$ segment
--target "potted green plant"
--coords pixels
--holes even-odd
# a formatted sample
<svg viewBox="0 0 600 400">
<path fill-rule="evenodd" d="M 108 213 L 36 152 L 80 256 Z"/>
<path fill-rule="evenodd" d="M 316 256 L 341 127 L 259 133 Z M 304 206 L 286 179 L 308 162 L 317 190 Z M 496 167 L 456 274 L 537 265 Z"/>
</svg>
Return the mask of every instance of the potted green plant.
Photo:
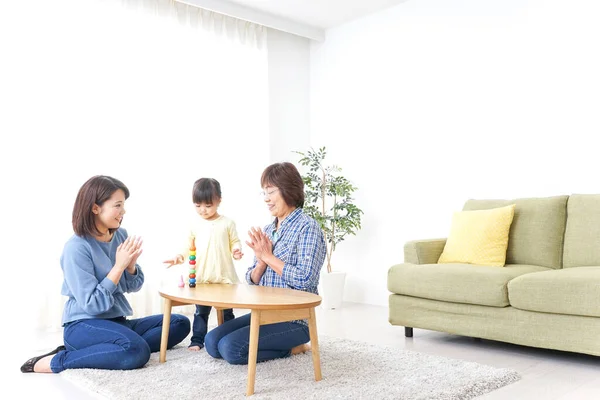
<svg viewBox="0 0 600 400">
<path fill-rule="evenodd" d="M 301 156 L 299 163 L 309 170 L 302 176 L 305 186 L 305 199 L 304 212 L 316 220 L 322 228 L 327 246 L 327 253 L 326 257 L 327 273 L 321 275 L 324 308 L 338 308 L 342 302 L 345 273 L 332 271 L 331 259 L 336 247 L 348 235 L 355 235 L 361 227 L 361 216 L 364 212 L 354 204 L 352 195 L 358 189 L 348 179 L 341 175 L 341 168 L 336 165 L 325 165 L 326 147 L 322 147 L 317 150 L 311 149 L 306 152 L 295 151 Z"/>
</svg>

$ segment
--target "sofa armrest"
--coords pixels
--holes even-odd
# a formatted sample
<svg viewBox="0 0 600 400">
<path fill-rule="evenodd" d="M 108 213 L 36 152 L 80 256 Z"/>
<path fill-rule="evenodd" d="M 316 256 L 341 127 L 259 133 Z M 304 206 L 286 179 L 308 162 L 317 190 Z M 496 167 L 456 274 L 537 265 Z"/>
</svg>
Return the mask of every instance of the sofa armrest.
<svg viewBox="0 0 600 400">
<path fill-rule="evenodd" d="M 437 263 L 439 258 L 443 251 L 446 242 L 446 238 L 437 239 L 417 240 L 407 242 L 404 247 L 404 263 L 421 264 L 433 264 Z"/>
</svg>

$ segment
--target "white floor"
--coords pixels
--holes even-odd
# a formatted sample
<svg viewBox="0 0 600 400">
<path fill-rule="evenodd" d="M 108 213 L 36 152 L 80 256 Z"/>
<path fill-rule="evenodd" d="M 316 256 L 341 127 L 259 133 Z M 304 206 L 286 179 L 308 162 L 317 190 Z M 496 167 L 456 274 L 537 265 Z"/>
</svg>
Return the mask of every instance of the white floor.
<svg viewBox="0 0 600 400">
<path fill-rule="evenodd" d="M 391 347 L 402 348 L 425 353 L 476 362 L 492 366 L 513 368 L 523 376 L 521 381 L 480 397 L 485 400 L 496 399 L 600 399 L 600 357 L 524 347 L 502 343 L 456 336 L 435 332 L 415 329 L 413 338 L 404 338 L 404 328 L 392 326 L 387 321 L 388 308 L 384 307 L 347 303 L 342 308 L 335 310 L 317 309 L 319 334 L 356 340 Z M 28 358 L 51 349 L 62 343 L 60 333 L 32 333 L 21 338 L 26 346 L 6 349 L 8 360 L 2 364 L 2 393 L 15 393 L 17 397 L 27 399 L 39 398 L 84 400 L 98 398 L 61 379 L 60 374 L 22 374 L 19 370 L 20 365 Z M 242 315 L 245 311 L 239 310 L 235 315 Z"/>
</svg>

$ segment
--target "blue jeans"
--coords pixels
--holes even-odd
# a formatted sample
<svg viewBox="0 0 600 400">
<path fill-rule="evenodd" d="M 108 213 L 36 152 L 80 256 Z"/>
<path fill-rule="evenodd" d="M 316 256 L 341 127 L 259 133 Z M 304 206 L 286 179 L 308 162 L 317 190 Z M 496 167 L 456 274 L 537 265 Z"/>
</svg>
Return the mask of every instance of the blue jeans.
<svg viewBox="0 0 600 400">
<path fill-rule="evenodd" d="M 151 352 L 158 352 L 160 348 L 163 315 L 155 315 L 147 317 L 128 320 L 123 317 L 111 319 L 84 319 L 65 324 L 63 336 L 66 350 L 60 352 L 51 359 L 51 368 L 54 373 L 59 373 L 66 369 L 85 368 L 120 370 L 128 370 L 142 367 L 148 362 Z M 190 329 L 190 322 L 187 317 L 172 313 L 168 341 L 168 349 L 179 343 L 188 335 Z"/>
<path fill-rule="evenodd" d="M 193 346 L 197 346 L 203 349 L 204 345 L 205 337 L 207 333 L 207 328 L 209 316 L 212 308 L 211 306 L 196 305 L 196 310 L 194 316 L 192 328 L 192 333 L 191 342 L 189 347 Z M 223 309 L 223 316 L 224 322 L 230 321 L 235 318 L 233 311 L 233 309 Z"/>
<path fill-rule="evenodd" d="M 222 324 L 209 332 L 205 339 L 206 350 L 213 358 L 222 358 L 231 364 L 248 364 L 250 325 L 251 314 L 247 314 Z M 310 340 L 308 326 L 291 322 L 282 322 L 273 324 L 261 325 L 259 332 L 257 362 L 280 358 L 288 357 L 293 347 L 306 343 Z"/>
</svg>

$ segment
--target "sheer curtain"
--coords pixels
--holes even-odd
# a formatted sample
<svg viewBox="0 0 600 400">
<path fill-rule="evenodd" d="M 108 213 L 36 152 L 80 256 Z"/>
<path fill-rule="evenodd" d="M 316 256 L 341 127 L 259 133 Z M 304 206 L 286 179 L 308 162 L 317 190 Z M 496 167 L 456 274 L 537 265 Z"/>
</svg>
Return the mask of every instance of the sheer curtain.
<svg viewBox="0 0 600 400">
<path fill-rule="evenodd" d="M 223 36 L 230 40 L 243 44 L 263 48 L 266 44 L 266 34 L 267 30 L 262 26 L 192 6 L 179 1 L 171 0 L 121 0 L 121 3 L 129 9 L 139 11 L 143 11 L 148 14 L 169 17 L 177 20 L 180 24 L 203 30 L 218 36 Z"/>
<path fill-rule="evenodd" d="M 11 63 L 1 67 L 2 101 L 6 116 L 2 121 L 2 179 L 6 194 L 2 198 L 5 217 L 2 241 L 10 289 L 3 296 L 20 299 L 11 309 L 22 324 L 52 329 L 59 328 L 64 297 L 60 296 L 62 277 L 59 260 L 63 245 L 72 234 L 71 211 L 78 188 L 91 176 L 106 173 L 123 181 L 131 192 L 123 227 L 145 239 L 144 252 L 139 261 L 147 277 L 143 291 L 129 296 L 137 316 L 162 312 L 157 290 L 162 281 L 176 281 L 183 269 L 165 270 L 161 262 L 178 251 L 188 218 L 195 216 L 190 193 L 194 181 L 201 176 L 215 177 L 222 183 L 223 201 L 220 211 L 236 220 L 243 241 L 250 226 L 263 225 L 268 219 L 258 196 L 260 175 L 268 160 L 268 110 L 266 32 L 262 27 L 171 1 L 159 0 L 128 1 L 60 0 L 46 2 L 34 1 L 13 10 L 0 30 L 11 39 L 1 46 Z M 248 255 L 235 265 L 241 277 L 250 261 Z"/>
</svg>

